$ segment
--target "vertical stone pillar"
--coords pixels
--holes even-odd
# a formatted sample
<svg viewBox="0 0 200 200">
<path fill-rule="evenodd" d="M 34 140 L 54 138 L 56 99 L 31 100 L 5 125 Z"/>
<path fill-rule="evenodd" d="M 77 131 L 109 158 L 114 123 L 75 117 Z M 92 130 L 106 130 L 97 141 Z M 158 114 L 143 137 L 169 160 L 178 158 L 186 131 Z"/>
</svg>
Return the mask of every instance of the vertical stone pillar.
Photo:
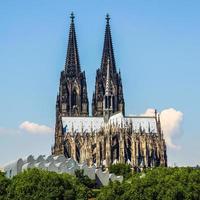
<svg viewBox="0 0 200 200">
<path fill-rule="evenodd" d="M 146 142 L 146 138 L 143 138 L 142 142 L 143 144 L 142 143 L 143 148 L 144 156 L 143 154 L 144 158 L 144 166 L 147 166 L 147 149 Z"/>
<path fill-rule="evenodd" d="M 95 163 L 93 163 L 92 150 L 92 144 L 91 143 L 87 144 L 89 145 L 88 156 L 87 154 L 88 161 L 88 165 L 91 166 Z"/>
<path fill-rule="evenodd" d="M 100 147 L 98 139 L 96 139 L 96 166 L 99 167 L 100 167 Z M 98 138 L 98 137 L 97 136 L 97 138 Z"/>
<path fill-rule="evenodd" d="M 86 153 L 85 157 L 87 161 L 87 165 L 90 166 L 94 163 L 91 162 L 93 161 L 92 158 L 92 147 L 91 140 L 92 139 L 88 138 L 87 139 L 84 144 L 85 144 L 85 155 Z"/>
<path fill-rule="evenodd" d="M 105 140 L 104 142 L 104 136 L 101 142 L 102 146 L 102 164 L 105 159 L 104 150 L 104 144 Z"/>
<path fill-rule="evenodd" d="M 119 159 L 120 163 L 124 163 L 125 161 L 124 146 L 125 140 L 125 136 L 124 131 L 122 131 L 124 132 L 120 131 L 121 135 L 120 133 L 119 149 Z"/>
<path fill-rule="evenodd" d="M 161 143 L 161 151 L 160 149 L 161 153 L 160 151 L 161 156 L 160 165 L 163 166 L 167 166 L 167 158 L 166 149 L 166 145 L 164 140 L 163 140 L 159 143 Z"/>
<path fill-rule="evenodd" d="M 82 146 L 81 144 L 80 151 L 80 163 L 84 162 L 85 160 L 86 162 L 86 150 L 84 142 Z"/>
<path fill-rule="evenodd" d="M 162 157 L 162 153 L 163 154 L 161 146 L 162 144 L 158 141 L 154 142 L 156 143 L 155 146 L 157 150 L 157 157 L 155 161 L 156 165 L 157 165 L 160 160 L 160 166 L 161 164 L 163 155 Z"/>
<path fill-rule="evenodd" d="M 139 152 L 139 141 L 136 137 L 136 149 L 135 147 L 136 151 L 135 162 L 135 166 L 139 167 L 138 166 Z"/>
<path fill-rule="evenodd" d="M 132 135 L 131 142 L 131 151 L 132 149 L 131 156 L 131 160 L 132 166 L 136 166 L 136 143 L 135 136 Z"/>
<path fill-rule="evenodd" d="M 72 152 L 73 150 L 72 157 L 75 161 L 76 159 L 76 144 L 75 139 L 72 146 Z"/>
<path fill-rule="evenodd" d="M 106 147 L 106 167 L 109 167 L 111 163 L 111 140 L 110 135 L 110 131 L 108 128 L 107 132 Z"/>
</svg>

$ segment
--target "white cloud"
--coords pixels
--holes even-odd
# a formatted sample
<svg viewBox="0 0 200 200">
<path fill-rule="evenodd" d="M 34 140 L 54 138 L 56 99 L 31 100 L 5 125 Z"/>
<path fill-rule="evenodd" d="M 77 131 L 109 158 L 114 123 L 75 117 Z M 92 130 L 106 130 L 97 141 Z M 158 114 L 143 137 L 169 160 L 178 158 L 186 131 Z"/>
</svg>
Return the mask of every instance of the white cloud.
<svg viewBox="0 0 200 200">
<path fill-rule="evenodd" d="M 174 138 L 176 138 L 180 136 L 181 134 L 181 124 L 183 120 L 183 113 L 180 111 L 178 111 L 173 108 L 169 108 L 167 109 L 163 109 L 165 110 L 161 111 L 160 116 L 161 124 L 165 139 L 166 143 L 169 146 L 167 147 L 179 149 L 181 147 L 178 145 L 174 144 Z M 148 115 L 153 116 L 155 115 L 155 109 L 150 108 L 148 109 L 147 109 L 143 115 L 148 116 Z"/>
<path fill-rule="evenodd" d="M 169 147 L 174 148 L 179 148 L 181 147 L 173 143 L 173 139 L 181 135 L 181 124 L 183 120 L 183 113 L 174 109 L 175 108 L 170 108 L 162 111 L 160 115 L 162 128 L 163 130 L 166 142 L 167 143 Z"/>
<path fill-rule="evenodd" d="M 155 116 L 155 109 L 151 108 L 148 108 L 143 115 L 142 113 L 141 116 Z"/>
<path fill-rule="evenodd" d="M 19 127 L 20 129 L 33 134 L 44 134 L 53 133 L 53 129 L 45 125 L 39 125 L 39 124 L 27 121 L 23 121 L 25 122 L 21 123 Z"/>
</svg>

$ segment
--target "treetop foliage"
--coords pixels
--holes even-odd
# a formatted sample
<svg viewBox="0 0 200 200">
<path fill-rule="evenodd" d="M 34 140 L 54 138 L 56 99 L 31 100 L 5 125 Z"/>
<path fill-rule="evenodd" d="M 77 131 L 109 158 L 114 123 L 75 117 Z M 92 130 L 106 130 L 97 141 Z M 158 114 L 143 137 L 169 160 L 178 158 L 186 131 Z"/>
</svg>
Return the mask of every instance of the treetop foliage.
<svg viewBox="0 0 200 200">
<path fill-rule="evenodd" d="M 130 179 L 126 180 L 122 183 L 110 183 L 109 186 L 102 188 L 102 189 L 97 199 L 100 200 L 185 200 L 183 199 L 192 200 L 200 200 L 200 170 L 191 168 L 156 168 L 151 170 L 145 170 L 144 172 L 133 175 Z"/>
<path fill-rule="evenodd" d="M 76 171 L 75 176 L 72 176 L 68 174 L 59 174 L 55 172 L 51 172 L 34 168 L 23 172 L 10 179 L 6 178 L 4 173 L 0 172 L 0 200 L 82 200 L 86 199 L 109 200 L 200 200 L 200 168 L 161 168 L 147 169 L 140 173 L 135 173 L 130 175 L 130 171 L 129 166 L 118 164 L 110 168 L 113 172 L 126 175 L 127 177 L 122 183 L 116 182 L 112 182 L 107 186 L 96 189 L 93 181 L 89 180 L 89 178 L 83 174 L 81 170 Z"/>
<path fill-rule="evenodd" d="M 109 171 L 110 173 L 114 173 L 116 175 L 120 175 L 124 177 L 126 179 L 130 177 L 132 173 L 130 172 L 132 172 L 131 167 L 131 165 L 122 163 L 116 163 L 118 164 L 114 164 L 109 167 Z"/>
<path fill-rule="evenodd" d="M 51 200 L 66 200 L 87 199 L 87 188 L 83 185 L 74 177 L 70 175 L 66 174 L 59 174 L 55 172 L 50 172 L 34 168 L 23 172 L 19 174 L 12 178 L 10 183 L 7 188 L 7 194 L 6 198 L 10 200 L 10 199 L 15 200 Z"/>
</svg>

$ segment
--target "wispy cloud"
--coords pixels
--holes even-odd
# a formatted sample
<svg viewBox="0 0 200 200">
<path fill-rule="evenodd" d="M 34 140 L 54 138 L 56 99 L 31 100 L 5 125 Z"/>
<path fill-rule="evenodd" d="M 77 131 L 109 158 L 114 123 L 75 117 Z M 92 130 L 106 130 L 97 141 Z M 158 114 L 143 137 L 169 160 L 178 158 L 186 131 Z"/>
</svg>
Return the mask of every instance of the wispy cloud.
<svg viewBox="0 0 200 200">
<path fill-rule="evenodd" d="M 181 127 L 183 119 L 183 113 L 180 111 L 175 110 L 177 109 L 171 108 L 167 108 L 169 109 L 164 109 L 160 114 L 161 124 L 165 139 L 168 146 L 168 147 L 173 148 L 179 149 L 180 147 L 179 145 L 175 144 L 174 143 L 174 139 L 178 137 L 182 134 L 182 129 Z M 148 115 L 152 116 L 155 115 L 155 110 L 151 108 L 150 108 L 146 110 L 146 112 L 142 115 Z"/>
<path fill-rule="evenodd" d="M 21 123 L 19 127 L 20 129 L 25 131 L 29 133 L 36 134 L 46 134 L 53 133 L 53 129 L 52 128 L 45 125 L 41 125 L 33 122 L 25 121 L 22 123 Z"/>
</svg>

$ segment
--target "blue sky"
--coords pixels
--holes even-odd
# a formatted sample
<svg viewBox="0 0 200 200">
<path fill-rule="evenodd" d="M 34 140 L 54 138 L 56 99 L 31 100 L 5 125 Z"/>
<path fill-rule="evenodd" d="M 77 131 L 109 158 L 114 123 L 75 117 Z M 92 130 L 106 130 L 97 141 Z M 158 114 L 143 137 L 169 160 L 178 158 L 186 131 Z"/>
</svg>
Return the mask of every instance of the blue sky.
<svg viewBox="0 0 200 200">
<path fill-rule="evenodd" d="M 91 104 L 91 94 L 94 89 L 95 71 L 100 66 L 105 26 L 105 16 L 108 12 L 111 17 L 111 25 L 116 62 L 122 73 L 127 114 L 142 114 L 149 108 L 157 108 L 159 112 L 172 107 L 183 114 L 183 120 L 180 125 L 179 132 L 172 140 L 181 147 L 178 149 L 168 148 L 169 164 L 186 165 L 193 165 L 200 164 L 200 130 L 199 126 L 200 100 L 199 88 L 200 84 L 200 55 L 200 2 L 193 0 L 170 0 L 166 1 L 142 0 L 128 0 L 124 1 L 108 0 L 95 1 L 91 0 L 60 0 L 56 1 L 50 0 L 38 0 L 30 1 L 20 0 L 0 1 L 0 90 L 1 94 L 0 107 L 0 165 L 11 160 L 30 154 L 50 154 L 50 148 L 54 141 L 54 133 L 31 133 L 18 128 L 22 122 L 28 121 L 53 128 L 55 120 L 55 104 L 60 72 L 64 67 L 69 27 L 69 16 L 72 10 L 76 16 L 75 20 L 81 66 L 86 72 L 90 102 Z"/>
</svg>

